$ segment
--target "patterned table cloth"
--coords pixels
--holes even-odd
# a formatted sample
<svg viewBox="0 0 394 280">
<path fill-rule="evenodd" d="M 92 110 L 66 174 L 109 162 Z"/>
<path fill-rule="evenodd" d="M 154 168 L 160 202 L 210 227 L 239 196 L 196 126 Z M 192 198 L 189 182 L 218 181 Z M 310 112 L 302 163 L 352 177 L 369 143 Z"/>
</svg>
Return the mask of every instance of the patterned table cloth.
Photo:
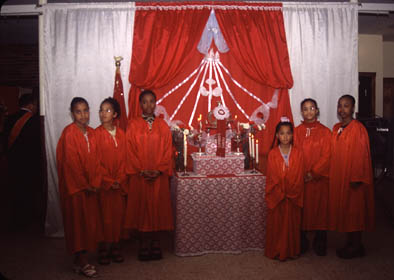
<svg viewBox="0 0 394 280">
<path fill-rule="evenodd" d="M 174 206 L 174 211 L 176 224 L 175 229 L 175 254 L 179 256 L 194 256 L 209 253 L 240 253 L 247 250 L 263 250 L 265 242 L 265 232 L 266 206 L 264 201 L 265 179 L 264 175 L 246 175 L 241 176 L 223 177 L 186 177 L 174 176 L 171 185 L 171 190 Z"/>
<path fill-rule="evenodd" d="M 220 157 L 215 155 L 198 155 L 197 153 L 193 153 L 191 156 L 193 160 L 193 172 L 198 174 L 205 175 L 210 175 L 239 174 L 244 171 L 244 163 L 245 157 L 243 154 L 239 155 L 232 154 L 228 154 L 224 157 Z"/>
</svg>

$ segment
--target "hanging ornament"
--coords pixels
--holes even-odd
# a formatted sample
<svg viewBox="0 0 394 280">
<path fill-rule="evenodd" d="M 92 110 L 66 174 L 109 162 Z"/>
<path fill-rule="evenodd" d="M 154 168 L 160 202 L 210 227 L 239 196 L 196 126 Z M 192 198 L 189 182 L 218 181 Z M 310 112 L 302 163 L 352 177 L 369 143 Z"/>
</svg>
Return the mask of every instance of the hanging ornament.
<svg viewBox="0 0 394 280">
<path fill-rule="evenodd" d="M 213 112 L 216 119 L 221 120 L 227 119 L 230 115 L 229 109 L 221 104 L 218 105 L 218 106 L 214 108 Z"/>
</svg>

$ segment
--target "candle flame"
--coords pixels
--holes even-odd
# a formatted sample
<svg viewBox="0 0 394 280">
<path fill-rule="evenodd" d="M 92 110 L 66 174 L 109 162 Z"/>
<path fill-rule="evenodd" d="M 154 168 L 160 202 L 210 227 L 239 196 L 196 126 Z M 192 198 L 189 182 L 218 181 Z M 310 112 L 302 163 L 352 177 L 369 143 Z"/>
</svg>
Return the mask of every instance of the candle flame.
<svg viewBox="0 0 394 280">
<path fill-rule="evenodd" d="M 235 119 L 237 119 L 237 115 L 235 115 Z"/>
<path fill-rule="evenodd" d="M 258 144 L 258 140 L 256 138 L 256 144 Z"/>
<path fill-rule="evenodd" d="M 197 121 L 201 121 L 202 119 L 202 114 L 200 114 L 197 120 Z"/>
</svg>

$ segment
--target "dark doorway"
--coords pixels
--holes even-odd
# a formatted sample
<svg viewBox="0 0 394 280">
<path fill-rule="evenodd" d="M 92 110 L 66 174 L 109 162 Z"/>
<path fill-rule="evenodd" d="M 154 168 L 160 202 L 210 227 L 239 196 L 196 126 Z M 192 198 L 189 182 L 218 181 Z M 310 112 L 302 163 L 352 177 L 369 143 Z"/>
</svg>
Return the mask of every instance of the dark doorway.
<svg viewBox="0 0 394 280">
<path fill-rule="evenodd" d="M 358 107 L 358 118 L 367 118 L 375 116 L 375 87 L 376 73 L 360 72 L 359 75 L 359 94 L 358 98 L 359 102 Z"/>
<path fill-rule="evenodd" d="M 394 78 L 384 78 L 383 81 L 383 117 L 388 120 L 394 120 Z"/>
</svg>

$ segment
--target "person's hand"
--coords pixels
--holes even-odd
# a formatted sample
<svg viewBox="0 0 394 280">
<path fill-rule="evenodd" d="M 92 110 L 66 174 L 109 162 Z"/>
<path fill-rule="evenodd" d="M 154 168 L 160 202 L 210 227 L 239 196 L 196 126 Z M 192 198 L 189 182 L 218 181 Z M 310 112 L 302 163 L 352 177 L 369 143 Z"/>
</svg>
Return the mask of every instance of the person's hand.
<svg viewBox="0 0 394 280">
<path fill-rule="evenodd" d="M 116 190 L 120 189 L 120 184 L 118 182 L 114 182 L 111 187 L 112 189 Z"/>
<path fill-rule="evenodd" d="M 97 189 L 92 187 L 89 187 L 84 190 L 89 194 L 98 192 L 97 191 Z"/>
<path fill-rule="evenodd" d="M 146 180 L 151 182 L 155 180 L 160 174 L 160 171 L 154 170 L 143 170 L 145 171 L 141 171 L 141 176 L 143 176 Z"/>
<path fill-rule="evenodd" d="M 350 186 L 353 188 L 359 188 L 357 187 L 361 186 L 362 182 L 350 182 Z"/>
<path fill-rule="evenodd" d="M 307 172 L 307 173 L 304 177 L 304 181 L 305 183 L 309 182 L 313 180 L 313 176 L 312 176 L 311 172 Z"/>
</svg>

